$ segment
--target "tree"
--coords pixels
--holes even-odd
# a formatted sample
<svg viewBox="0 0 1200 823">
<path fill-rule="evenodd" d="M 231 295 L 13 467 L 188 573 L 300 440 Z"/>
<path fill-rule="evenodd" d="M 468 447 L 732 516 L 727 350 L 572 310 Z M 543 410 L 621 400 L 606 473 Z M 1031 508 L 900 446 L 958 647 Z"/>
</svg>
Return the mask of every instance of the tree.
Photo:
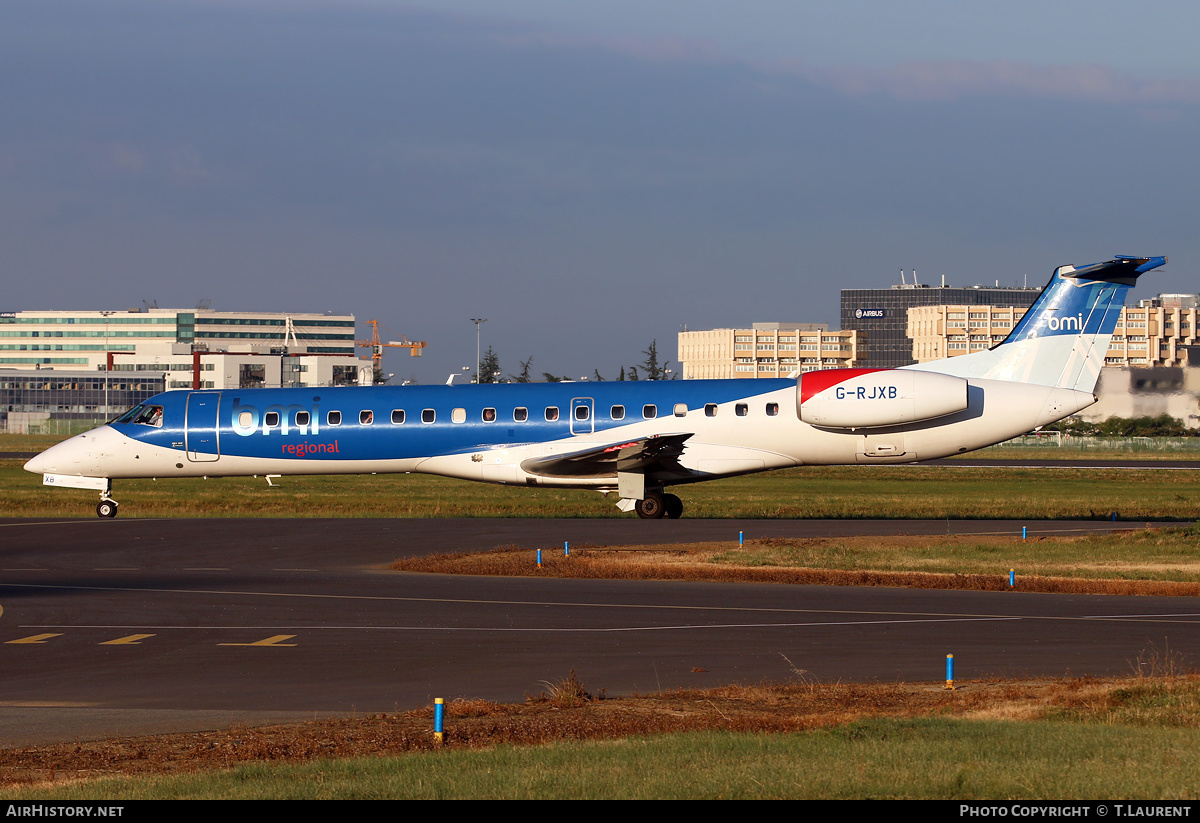
<svg viewBox="0 0 1200 823">
<path fill-rule="evenodd" d="M 668 375 L 671 371 L 667 368 L 670 361 L 665 361 L 660 364 L 658 359 L 656 338 L 643 353 L 646 358 L 642 365 L 646 375 L 645 379 L 650 380 L 661 380 L 668 379 Z"/>
<path fill-rule="evenodd" d="M 605 382 L 605 379 L 599 374 L 598 369 L 594 369 L 594 380 L 597 382 Z"/>
<path fill-rule="evenodd" d="M 515 376 L 510 374 L 510 378 L 513 382 L 520 383 L 528 383 L 532 382 L 531 377 L 531 364 L 534 356 L 530 356 L 527 360 L 521 362 L 521 372 Z"/>
<path fill-rule="evenodd" d="M 479 372 L 475 378 L 477 383 L 496 383 L 501 370 L 498 356 L 490 344 L 488 348 L 481 358 L 479 366 Z"/>
</svg>

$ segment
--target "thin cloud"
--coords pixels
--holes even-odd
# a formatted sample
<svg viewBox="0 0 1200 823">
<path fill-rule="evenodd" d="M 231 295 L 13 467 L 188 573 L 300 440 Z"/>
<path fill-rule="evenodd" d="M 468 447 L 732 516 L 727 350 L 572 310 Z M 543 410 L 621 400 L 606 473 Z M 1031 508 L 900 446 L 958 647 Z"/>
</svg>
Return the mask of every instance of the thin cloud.
<svg viewBox="0 0 1200 823">
<path fill-rule="evenodd" d="M 884 69 L 852 67 L 817 67 L 794 64 L 776 67 L 813 83 L 853 95 L 882 94 L 902 101 L 954 101 L 970 97 L 999 97 L 1148 105 L 1167 104 L 1192 104 L 1200 102 L 1200 79 L 1134 78 L 1102 65 L 1039 66 L 1011 61 L 915 61 Z"/>
<path fill-rule="evenodd" d="M 854 96 L 883 95 L 902 101 L 956 101 L 973 97 L 997 97 L 1145 105 L 1190 104 L 1200 103 L 1200 78 L 1172 78 L 1136 77 L 1101 64 L 1039 65 L 1016 61 L 929 60 L 904 62 L 885 68 L 846 66 L 819 66 L 797 61 L 747 61 L 725 51 L 710 40 L 677 38 L 600 37 L 533 30 L 493 32 L 488 36 L 512 46 L 538 45 L 556 50 L 592 47 L 651 62 L 721 65 L 744 65 L 764 75 L 790 75 L 819 86 Z"/>
</svg>

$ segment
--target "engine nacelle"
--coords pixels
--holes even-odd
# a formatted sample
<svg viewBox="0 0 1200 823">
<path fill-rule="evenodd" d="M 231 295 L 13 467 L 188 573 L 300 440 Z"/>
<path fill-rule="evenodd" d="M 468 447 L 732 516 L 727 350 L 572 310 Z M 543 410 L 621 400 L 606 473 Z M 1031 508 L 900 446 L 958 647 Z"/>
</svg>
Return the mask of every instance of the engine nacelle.
<svg viewBox="0 0 1200 823">
<path fill-rule="evenodd" d="M 937 373 L 902 369 L 833 369 L 804 373 L 798 382 L 799 414 L 801 420 L 812 425 L 839 428 L 867 428 L 899 425 L 936 418 L 964 410 L 968 407 L 968 382 L 961 378 Z"/>
</svg>

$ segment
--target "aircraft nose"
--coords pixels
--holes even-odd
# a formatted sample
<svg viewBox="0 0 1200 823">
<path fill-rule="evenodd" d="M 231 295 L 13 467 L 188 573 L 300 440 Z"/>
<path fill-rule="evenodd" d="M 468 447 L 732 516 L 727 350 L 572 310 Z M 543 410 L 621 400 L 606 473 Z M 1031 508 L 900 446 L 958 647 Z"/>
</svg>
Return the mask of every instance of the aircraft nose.
<svg viewBox="0 0 1200 823">
<path fill-rule="evenodd" d="M 26 471 L 39 474 L 45 473 L 48 462 L 46 458 L 46 452 L 37 455 L 25 463 L 23 467 Z"/>
<path fill-rule="evenodd" d="M 53 446 L 34 457 L 24 464 L 24 470 L 39 474 L 60 472 L 64 470 L 65 466 L 78 461 L 81 443 L 76 442 L 79 436 L 76 436 Z"/>
<path fill-rule="evenodd" d="M 39 474 L 54 473 L 77 474 L 93 467 L 82 465 L 91 462 L 97 451 L 97 441 L 101 440 L 105 427 L 70 438 L 49 448 L 31 459 L 23 466 L 26 471 Z"/>
</svg>

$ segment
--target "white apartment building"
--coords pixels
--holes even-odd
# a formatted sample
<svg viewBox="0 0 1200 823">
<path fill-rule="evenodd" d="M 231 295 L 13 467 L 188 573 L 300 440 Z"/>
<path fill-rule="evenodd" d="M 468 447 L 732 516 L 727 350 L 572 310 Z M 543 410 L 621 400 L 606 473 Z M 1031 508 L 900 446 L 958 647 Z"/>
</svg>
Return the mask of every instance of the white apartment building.
<svg viewBox="0 0 1200 823">
<path fill-rule="evenodd" d="M 749 329 L 722 329 L 680 332 L 678 336 L 678 361 L 681 365 L 683 379 L 708 379 L 786 377 L 793 373 L 823 369 L 855 367 L 859 356 L 859 337 L 856 331 L 829 331 L 827 324 L 811 323 L 754 323 Z"/>
<path fill-rule="evenodd" d="M 1105 357 L 1105 366 L 1177 366 L 1186 362 L 1185 347 L 1198 344 L 1197 327 L 1200 311 L 1200 295 L 1163 295 L 1123 309 Z M 989 348 L 1003 340 L 1028 309 L 1020 308 L 968 305 L 932 305 L 908 308 L 908 334 L 912 341 L 912 357 L 917 362 L 926 362 Z"/>
</svg>

